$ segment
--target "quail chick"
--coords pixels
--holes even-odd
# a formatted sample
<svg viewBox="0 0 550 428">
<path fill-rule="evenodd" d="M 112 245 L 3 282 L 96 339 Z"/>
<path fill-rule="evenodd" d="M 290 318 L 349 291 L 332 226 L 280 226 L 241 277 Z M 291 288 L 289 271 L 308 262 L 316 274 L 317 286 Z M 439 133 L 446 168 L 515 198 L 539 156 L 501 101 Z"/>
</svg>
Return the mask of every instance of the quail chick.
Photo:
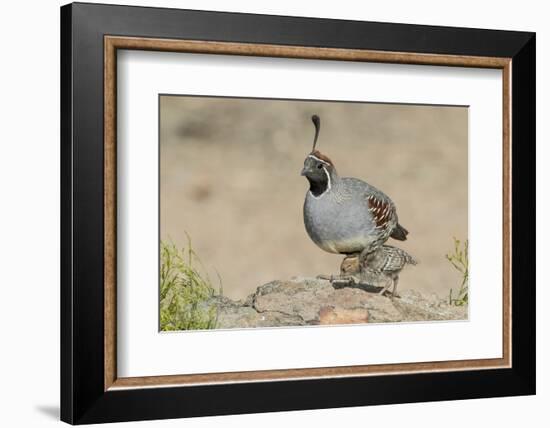
<svg viewBox="0 0 550 428">
<path fill-rule="evenodd" d="M 400 273 L 407 264 L 416 265 L 417 261 L 405 251 L 399 248 L 387 245 L 383 245 L 376 250 L 367 254 L 363 262 L 359 263 L 359 257 L 347 257 L 342 261 L 340 276 L 332 281 L 340 284 L 347 283 L 352 285 L 358 283 L 373 285 L 383 284 L 382 290 L 378 293 L 382 295 L 393 285 L 391 295 L 395 297 Z"/>
<path fill-rule="evenodd" d="M 312 152 L 306 157 L 301 175 L 307 178 L 309 185 L 303 208 L 303 214 L 306 231 L 315 244 L 327 252 L 346 255 L 360 254 L 362 259 L 382 245 L 391 237 L 398 240 L 406 240 L 408 231 L 399 224 L 395 206 L 392 200 L 382 192 L 366 182 L 356 178 L 340 177 L 332 161 L 316 149 L 316 145 L 320 129 L 320 119 L 315 114 L 312 118 L 315 128 L 315 134 Z"/>
<path fill-rule="evenodd" d="M 397 286 L 399 278 L 399 274 L 406 265 L 416 265 L 417 261 L 405 251 L 399 248 L 387 245 L 383 245 L 376 250 L 366 255 L 365 259 L 361 267 L 364 277 L 380 277 L 386 284 L 379 294 L 383 295 L 392 285 L 391 295 L 396 297 Z"/>
<path fill-rule="evenodd" d="M 367 255 L 361 264 L 358 256 L 349 256 L 345 258 L 340 266 L 340 275 L 336 276 L 319 275 L 319 279 L 327 279 L 334 285 L 339 287 L 359 284 L 376 285 L 383 284 L 382 289 L 379 293 L 383 295 L 392 284 L 393 286 L 391 296 L 397 296 L 397 284 L 399 280 L 399 275 L 406 265 L 415 265 L 419 263 L 407 252 L 399 248 L 388 245 L 383 245 Z"/>
</svg>

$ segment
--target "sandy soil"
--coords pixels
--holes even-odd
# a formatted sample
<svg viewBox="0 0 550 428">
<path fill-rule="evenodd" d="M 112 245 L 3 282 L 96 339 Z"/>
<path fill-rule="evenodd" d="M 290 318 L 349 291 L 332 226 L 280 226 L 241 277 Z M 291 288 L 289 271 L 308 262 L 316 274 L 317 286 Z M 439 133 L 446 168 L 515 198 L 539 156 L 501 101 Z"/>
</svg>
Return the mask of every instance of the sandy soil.
<svg viewBox="0 0 550 428">
<path fill-rule="evenodd" d="M 453 247 L 453 236 L 465 240 L 468 232 L 468 139 L 468 108 L 347 103 L 228 99 L 164 96 L 161 100 L 161 239 L 172 239 L 179 247 L 187 244 L 186 232 L 192 237 L 193 245 L 214 280 L 217 271 L 222 278 L 224 294 L 233 299 L 243 298 L 270 280 L 338 272 L 341 256 L 325 253 L 311 242 L 304 229 L 301 207 L 309 184 L 300 174 L 303 161 L 311 148 L 313 132 L 310 116 L 314 113 L 321 115 L 322 125 L 318 148 L 332 159 L 340 175 L 360 178 L 379 188 L 394 200 L 401 223 L 410 233 L 407 242 L 387 241 L 408 251 L 420 261 L 420 265 L 407 268 L 401 275 L 400 287 L 448 295 L 449 289 L 458 287 L 461 278 L 444 257 Z"/>
</svg>

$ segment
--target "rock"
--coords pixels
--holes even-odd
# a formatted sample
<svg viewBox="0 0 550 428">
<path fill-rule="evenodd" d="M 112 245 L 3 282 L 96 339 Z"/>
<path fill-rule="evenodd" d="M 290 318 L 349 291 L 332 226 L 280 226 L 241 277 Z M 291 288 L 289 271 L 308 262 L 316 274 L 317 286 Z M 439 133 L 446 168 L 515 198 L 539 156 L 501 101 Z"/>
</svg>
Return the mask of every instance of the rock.
<svg viewBox="0 0 550 428">
<path fill-rule="evenodd" d="M 467 307 L 452 306 L 435 295 L 428 295 L 412 290 L 404 290 L 399 297 L 391 298 L 378 295 L 376 287 L 359 285 L 335 288 L 329 280 L 324 279 L 295 277 L 289 280 L 277 280 L 261 286 L 243 301 L 235 301 L 219 296 L 211 298 L 205 305 L 217 307 L 217 329 L 238 328 L 344 324 L 449 320 L 464 320 L 468 317 Z"/>
<path fill-rule="evenodd" d="M 283 326 L 296 326 L 305 324 L 299 316 L 294 316 L 279 312 L 273 311 L 262 313 L 258 312 L 255 308 L 245 302 L 235 301 L 223 297 L 217 296 L 209 300 L 207 306 L 215 305 L 217 308 L 217 316 L 216 329 L 244 328 Z"/>
<path fill-rule="evenodd" d="M 368 322 L 369 315 L 367 309 L 363 308 L 347 309 L 326 306 L 321 308 L 319 316 L 321 326 L 322 325 L 351 324 L 364 323 Z"/>
</svg>

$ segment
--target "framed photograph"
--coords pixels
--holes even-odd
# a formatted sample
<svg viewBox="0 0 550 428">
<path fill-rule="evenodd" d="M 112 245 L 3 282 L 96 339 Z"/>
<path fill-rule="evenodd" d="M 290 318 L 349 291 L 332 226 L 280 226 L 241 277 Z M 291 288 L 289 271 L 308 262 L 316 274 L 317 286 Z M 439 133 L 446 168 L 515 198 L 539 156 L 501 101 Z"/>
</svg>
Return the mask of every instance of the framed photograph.
<svg viewBox="0 0 550 428">
<path fill-rule="evenodd" d="M 76 424 L 535 394 L 535 39 L 534 33 L 75 3 L 61 7 L 61 223 L 61 419 Z"/>
</svg>

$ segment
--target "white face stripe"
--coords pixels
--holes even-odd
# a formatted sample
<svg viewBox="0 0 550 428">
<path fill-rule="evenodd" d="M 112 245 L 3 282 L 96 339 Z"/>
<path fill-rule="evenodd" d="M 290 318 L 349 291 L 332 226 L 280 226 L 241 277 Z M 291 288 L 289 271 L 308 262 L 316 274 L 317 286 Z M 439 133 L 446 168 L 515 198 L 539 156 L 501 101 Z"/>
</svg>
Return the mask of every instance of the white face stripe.
<svg viewBox="0 0 550 428">
<path fill-rule="evenodd" d="M 325 173 L 327 177 L 328 183 L 327 188 L 324 192 L 317 196 L 314 195 L 311 191 L 311 190 L 309 191 L 312 197 L 316 199 L 320 198 L 321 197 L 328 191 L 331 189 L 331 178 L 329 173 L 325 167 L 323 165 L 323 170 Z M 321 162 L 323 162 L 322 159 Z M 312 157 L 314 157 L 313 155 Z"/>
<path fill-rule="evenodd" d="M 331 178 L 329 173 L 325 167 L 323 167 L 323 169 L 327 177 L 328 183 L 327 189 L 323 194 L 327 191 L 331 189 Z"/>
<path fill-rule="evenodd" d="M 312 158 L 328 166 L 330 166 L 330 163 L 327 162 L 311 154 L 307 156 L 311 158 Z"/>
</svg>

